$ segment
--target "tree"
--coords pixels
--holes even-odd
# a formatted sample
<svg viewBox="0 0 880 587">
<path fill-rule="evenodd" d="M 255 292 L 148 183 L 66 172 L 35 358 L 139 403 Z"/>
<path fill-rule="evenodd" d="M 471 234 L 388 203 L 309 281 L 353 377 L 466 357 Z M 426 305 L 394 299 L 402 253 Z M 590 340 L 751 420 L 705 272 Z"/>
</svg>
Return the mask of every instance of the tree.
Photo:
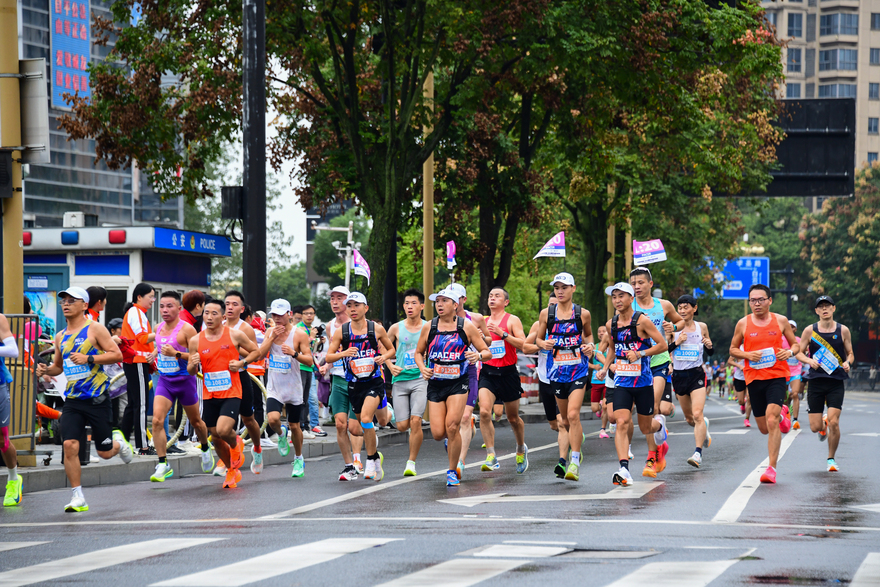
<svg viewBox="0 0 880 587">
<path fill-rule="evenodd" d="M 337 242 L 340 247 L 345 247 L 347 242 L 347 234 L 342 232 L 318 231 L 314 240 L 313 270 L 316 274 L 329 278 L 331 287 L 344 284 L 345 270 L 344 253 L 340 252 L 333 243 Z M 361 244 L 359 251 L 369 263 L 372 270 L 372 257 L 368 243 L 371 231 L 370 220 L 356 209 L 352 208 L 346 211 L 343 215 L 332 218 L 329 222 L 330 227 L 347 228 L 349 222 L 354 222 L 354 241 Z"/>
<path fill-rule="evenodd" d="M 277 267 L 269 271 L 267 283 L 267 294 L 266 307 L 268 307 L 274 299 L 286 299 L 293 306 L 310 304 L 311 292 L 306 277 L 305 261 L 299 261 L 286 267 Z"/>
</svg>

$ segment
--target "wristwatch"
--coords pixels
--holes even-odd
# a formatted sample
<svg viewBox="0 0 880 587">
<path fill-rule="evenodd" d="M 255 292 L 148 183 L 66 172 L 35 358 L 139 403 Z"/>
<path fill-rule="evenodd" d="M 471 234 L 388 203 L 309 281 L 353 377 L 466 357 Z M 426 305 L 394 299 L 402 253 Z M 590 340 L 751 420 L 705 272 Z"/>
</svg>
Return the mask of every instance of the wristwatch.
<svg viewBox="0 0 880 587">
<path fill-rule="evenodd" d="M 640 357 L 644 358 L 646 355 L 646 351 L 642 350 L 641 350 L 639 351 L 638 352 Z"/>
<path fill-rule="evenodd" d="M 87 361 L 88 365 L 94 365 L 95 360 L 95 356 L 93 355 L 89 355 Z"/>
<path fill-rule="evenodd" d="M 506 340 L 508 338 L 509 334 L 508 332 L 503 332 L 502 335 L 502 340 Z"/>
<path fill-rule="evenodd" d="M 179 352 L 177 352 L 176 355 L 175 355 L 178 360 L 181 359 L 181 353 Z"/>
<path fill-rule="evenodd" d="M 298 351 L 294 351 L 294 354 L 292 356 L 293 359 L 295 359 L 299 356 L 300 352 Z"/>
</svg>

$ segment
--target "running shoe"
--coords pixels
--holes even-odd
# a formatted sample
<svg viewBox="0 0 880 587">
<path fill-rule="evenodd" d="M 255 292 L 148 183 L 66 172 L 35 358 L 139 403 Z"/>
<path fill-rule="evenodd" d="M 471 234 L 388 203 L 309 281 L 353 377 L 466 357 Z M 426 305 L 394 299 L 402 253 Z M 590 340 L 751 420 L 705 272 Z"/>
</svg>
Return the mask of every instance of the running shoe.
<svg viewBox="0 0 880 587">
<path fill-rule="evenodd" d="M 712 440 L 711 435 L 709 431 L 709 419 L 704 416 L 704 422 L 706 426 L 706 437 L 703 443 L 702 448 L 708 448 L 712 445 Z"/>
<path fill-rule="evenodd" d="M 662 414 L 658 414 L 653 418 L 661 424 L 661 429 L 654 433 L 654 438 L 657 445 L 661 444 L 667 440 L 668 434 L 666 428 L 666 418 Z"/>
<path fill-rule="evenodd" d="M 827 459 L 827 471 L 830 472 L 838 472 L 839 468 L 837 464 L 836 463 L 835 459 L 831 458 Z M 7 491 L 7 496 L 8 494 L 8 489 Z"/>
<path fill-rule="evenodd" d="M 579 465 L 574 463 L 569 463 L 568 467 L 564 477 L 566 480 L 577 481 L 579 480 Z"/>
<path fill-rule="evenodd" d="M 791 429 L 791 421 L 789 417 L 789 409 L 787 406 L 783 406 L 781 412 L 781 420 L 779 425 L 781 432 L 787 434 Z"/>
<path fill-rule="evenodd" d="M 242 475 L 239 469 L 228 469 L 225 478 L 223 485 L 223 488 L 236 488 L 238 482 L 242 480 Z"/>
<path fill-rule="evenodd" d="M 448 454 L 448 439 L 444 439 L 444 449 L 447 454 Z M 485 444 L 484 443 L 483 448 L 485 448 Z"/>
<path fill-rule="evenodd" d="M 446 483 L 447 487 L 458 486 L 460 485 L 460 481 L 456 474 L 456 472 L 452 470 L 447 470 L 447 478 Z"/>
<path fill-rule="evenodd" d="M 376 475 L 376 470 L 375 463 L 377 462 L 372 459 L 368 458 L 366 462 L 364 477 L 365 480 L 373 480 Z"/>
<path fill-rule="evenodd" d="M 818 431 L 820 441 L 823 442 L 827 440 L 827 415 L 823 415 L 823 428 L 819 433 Z"/>
<path fill-rule="evenodd" d="M 384 456 L 380 451 L 378 454 L 379 459 L 373 461 L 375 470 L 374 473 L 374 480 L 378 482 L 384 478 L 384 471 L 383 466 L 384 460 Z"/>
<path fill-rule="evenodd" d="M 350 465 L 351 466 L 346 466 L 339 476 L 339 481 L 354 481 L 358 479 L 358 473 L 354 466 Z"/>
<path fill-rule="evenodd" d="M 633 456 L 632 450 L 631 443 L 628 447 L 628 458 L 629 460 L 633 460 L 634 458 L 634 454 Z"/>
<path fill-rule="evenodd" d="M 675 417 L 676 413 L 675 405 L 673 403 L 672 408 L 670 413 L 668 416 L 669 419 L 673 419 Z"/>
<path fill-rule="evenodd" d="M 252 455 L 253 459 L 250 467 L 252 474 L 259 475 L 263 470 L 263 456 L 261 452 L 259 453 L 255 452 L 252 446 Z"/>
<path fill-rule="evenodd" d="M 646 477 L 657 478 L 656 464 L 656 460 L 653 456 L 649 456 L 646 462 L 646 464 L 643 470 L 642 476 Z"/>
<path fill-rule="evenodd" d="M 241 437 L 237 435 L 236 440 L 236 446 L 230 450 L 230 468 L 238 470 L 244 463 L 244 454 L 243 456 L 244 443 Z"/>
<path fill-rule="evenodd" d="M 145 448 L 139 449 L 136 456 L 147 457 L 153 457 L 157 456 L 157 454 L 154 447 L 150 446 Z"/>
<path fill-rule="evenodd" d="M 515 458 L 516 460 L 516 472 L 519 474 L 523 474 L 527 470 L 529 466 L 528 456 L 528 448 L 525 446 L 523 455 L 517 454 Z"/>
<path fill-rule="evenodd" d="M 407 460 L 406 467 L 403 476 L 406 477 L 417 476 L 416 465 L 415 461 Z"/>
<path fill-rule="evenodd" d="M 131 462 L 133 457 L 133 449 L 120 430 L 114 430 L 112 434 L 113 440 L 119 443 L 119 455 L 122 461 L 127 464 Z"/>
<path fill-rule="evenodd" d="M 358 459 L 354 459 L 353 464 L 353 466 L 359 475 L 363 475 L 364 473 L 364 468 L 362 462 Z"/>
<path fill-rule="evenodd" d="M 557 463 L 554 468 L 554 472 L 557 478 L 563 479 L 565 477 L 566 469 L 566 462 L 564 459 L 560 459 Z"/>
<path fill-rule="evenodd" d="M 702 458 L 701 453 L 695 451 L 693 455 L 687 460 L 688 464 L 689 464 L 696 468 L 700 467 L 702 462 Z"/>
<path fill-rule="evenodd" d="M 327 432 L 323 430 L 320 426 L 314 426 L 311 430 L 312 433 L 317 437 L 324 437 L 328 436 Z"/>
<path fill-rule="evenodd" d="M 393 427 L 396 423 L 396 418 L 395 413 L 393 407 L 389 404 L 387 407 L 390 417 L 389 427 Z"/>
<path fill-rule="evenodd" d="M 482 443 L 481 448 L 484 449 L 486 448 L 486 444 L 484 443 Z"/>
<path fill-rule="evenodd" d="M 153 474 L 151 475 L 150 480 L 152 482 L 163 482 L 167 479 L 173 476 L 173 471 L 166 461 L 165 463 L 158 463 Z"/>
<path fill-rule="evenodd" d="M 288 427 L 282 424 L 281 428 L 281 432 L 278 436 L 278 451 L 280 456 L 284 457 L 288 456 L 290 449 L 290 444 L 288 436 Z"/>
<path fill-rule="evenodd" d="M 801 428 L 800 424 L 797 419 L 796 419 L 792 421 L 792 429 L 797 430 L 798 430 Z"/>
<path fill-rule="evenodd" d="M 744 404 L 740 404 L 741 414 L 745 414 L 745 406 Z"/>
<path fill-rule="evenodd" d="M 78 495 L 74 493 L 72 498 L 70 502 L 65 506 L 65 512 L 71 513 L 74 512 L 83 512 L 88 511 L 89 507 L 84 498 L 84 496 Z"/>
<path fill-rule="evenodd" d="M 666 455 L 668 453 L 669 447 L 667 441 L 657 447 L 657 459 L 655 465 L 656 472 L 659 473 L 666 469 L 667 464 Z"/>
<path fill-rule="evenodd" d="M 744 426 L 748 428 L 752 427 L 751 426 L 750 421 L 747 417 L 744 421 Z"/>
<path fill-rule="evenodd" d="M 495 454 L 491 454 L 487 456 L 486 460 L 481 466 L 481 470 L 485 472 L 500 469 L 500 464 L 497 459 Z"/>
<path fill-rule="evenodd" d="M 10 480 L 7 482 L 6 491 L 3 503 L 4 507 L 18 506 L 22 500 L 22 479 L 20 476 L 14 480 Z"/>
<path fill-rule="evenodd" d="M 302 434 L 304 439 L 314 439 L 316 438 L 316 434 L 307 429 L 302 429 Z"/>
<path fill-rule="evenodd" d="M 293 462 L 292 469 L 291 478 L 300 478 L 304 477 L 304 459 L 300 457 L 296 457 Z"/>
<path fill-rule="evenodd" d="M 167 455 L 178 454 L 178 455 L 182 454 L 186 454 L 186 451 L 182 449 L 175 445 L 172 445 L 166 449 L 166 453 Z"/>
<path fill-rule="evenodd" d="M 200 457 L 202 469 L 204 473 L 210 473 L 214 467 L 215 463 L 215 460 L 210 448 L 202 452 L 200 449 Z"/>
<path fill-rule="evenodd" d="M 610 437 L 609 435 L 604 428 L 602 428 L 599 433 L 598 437 L 601 439 L 609 439 Z"/>
<path fill-rule="evenodd" d="M 616 432 L 617 425 L 615 424 L 611 424 L 609 427 L 609 434 L 612 436 L 614 436 Z"/>
<path fill-rule="evenodd" d="M 463 475 L 464 465 L 463 461 L 459 460 L 457 464 L 455 469 L 458 479 L 461 480 L 463 479 Z"/>
<path fill-rule="evenodd" d="M 617 485 L 625 487 L 627 486 L 631 486 L 634 482 L 630 472 L 626 467 L 620 467 L 619 471 L 613 475 L 612 481 L 614 485 Z"/>
<path fill-rule="evenodd" d="M 760 480 L 761 483 L 765 483 L 776 484 L 776 470 L 772 467 L 768 466 L 764 473 L 761 475 Z"/>
</svg>

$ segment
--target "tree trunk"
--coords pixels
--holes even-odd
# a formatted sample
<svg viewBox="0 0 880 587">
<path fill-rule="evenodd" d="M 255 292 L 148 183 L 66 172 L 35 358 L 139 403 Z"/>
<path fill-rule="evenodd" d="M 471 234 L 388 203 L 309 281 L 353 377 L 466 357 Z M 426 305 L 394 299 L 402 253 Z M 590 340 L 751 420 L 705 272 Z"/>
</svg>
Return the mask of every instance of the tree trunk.
<svg viewBox="0 0 880 587">
<path fill-rule="evenodd" d="M 390 250 L 396 250 L 396 244 L 399 216 L 399 212 L 392 206 L 381 206 L 371 212 L 373 223 L 369 239 L 370 257 L 369 262 L 371 270 L 370 286 L 367 294 L 367 298 L 370 309 L 369 318 L 378 321 L 382 321 L 382 313 L 384 293 L 389 254 Z"/>
<path fill-rule="evenodd" d="M 593 318 L 593 330 L 605 322 L 606 304 L 604 289 L 606 280 L 605 269 L 610 254 L 607 250 L 607 233 L 609 222 L 609 213 L 602 204 L 594 201 L 590 198 L 585 198 L 573 205 L 565 204 L 572 215 L 574 227 L 583 244 L 585 253 L 584 281 L 581 286 L 583 293 L 583 306 L 590 311 Z"/>
</svg>

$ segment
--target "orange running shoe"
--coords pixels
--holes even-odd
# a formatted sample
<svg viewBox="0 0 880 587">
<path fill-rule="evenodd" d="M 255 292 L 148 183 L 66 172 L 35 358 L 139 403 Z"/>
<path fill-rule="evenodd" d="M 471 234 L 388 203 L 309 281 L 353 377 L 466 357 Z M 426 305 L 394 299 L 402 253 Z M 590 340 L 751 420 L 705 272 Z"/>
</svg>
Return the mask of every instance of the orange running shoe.
<svg viewBox="0 0 880 587">
<path fill-rule="evenodd" d="M 643 477 L 657 478 L 656 464 L 655 457 L 654 458 L 655 453 L 651 452 L 647 460 L 644 468 L 642 474 Z"/>
<path fill-rule="evenodd" d="M 241 481 L 242 477 L 240 470 L 236 469 L 228 469 L 223 485 L 223 488 L 237 488 L 237 482 Z"/>
<path fill-rule="evenodd" d="M 819 436 L 819 440 L 823 442 L 827 440 L 827 431 L 828 427 L 827 420 L 827 415 L 823 415 L 823 429 L 818 432 Z"/>
<path fill-rule="evenodd" d="M 792 429 L 797 430 L 799 430 L 801 427 L 798 421 L 797 420 L 793 420 L 792 425 Z"/>
<path fill-rule="evenodd" d="M 668 444 L 669 443 L 665 442 L 658 446 L 657 453 L 657 457 L 655 465 L 655 469 L 657 473 L 659 473 L 665 470 L 667 463 L 665 458 L 669 449 Z"/>
<path fill-rule="evenodd" d="M 244 463 L 244 457 L 243 453 L 244 445 L 242 438 L 238 435 L 236 445 L 233 449 L 231 446 L 230 456 L 231 464 L 231 468 L 236 470 L 241 468 Z"/>
</svg>

